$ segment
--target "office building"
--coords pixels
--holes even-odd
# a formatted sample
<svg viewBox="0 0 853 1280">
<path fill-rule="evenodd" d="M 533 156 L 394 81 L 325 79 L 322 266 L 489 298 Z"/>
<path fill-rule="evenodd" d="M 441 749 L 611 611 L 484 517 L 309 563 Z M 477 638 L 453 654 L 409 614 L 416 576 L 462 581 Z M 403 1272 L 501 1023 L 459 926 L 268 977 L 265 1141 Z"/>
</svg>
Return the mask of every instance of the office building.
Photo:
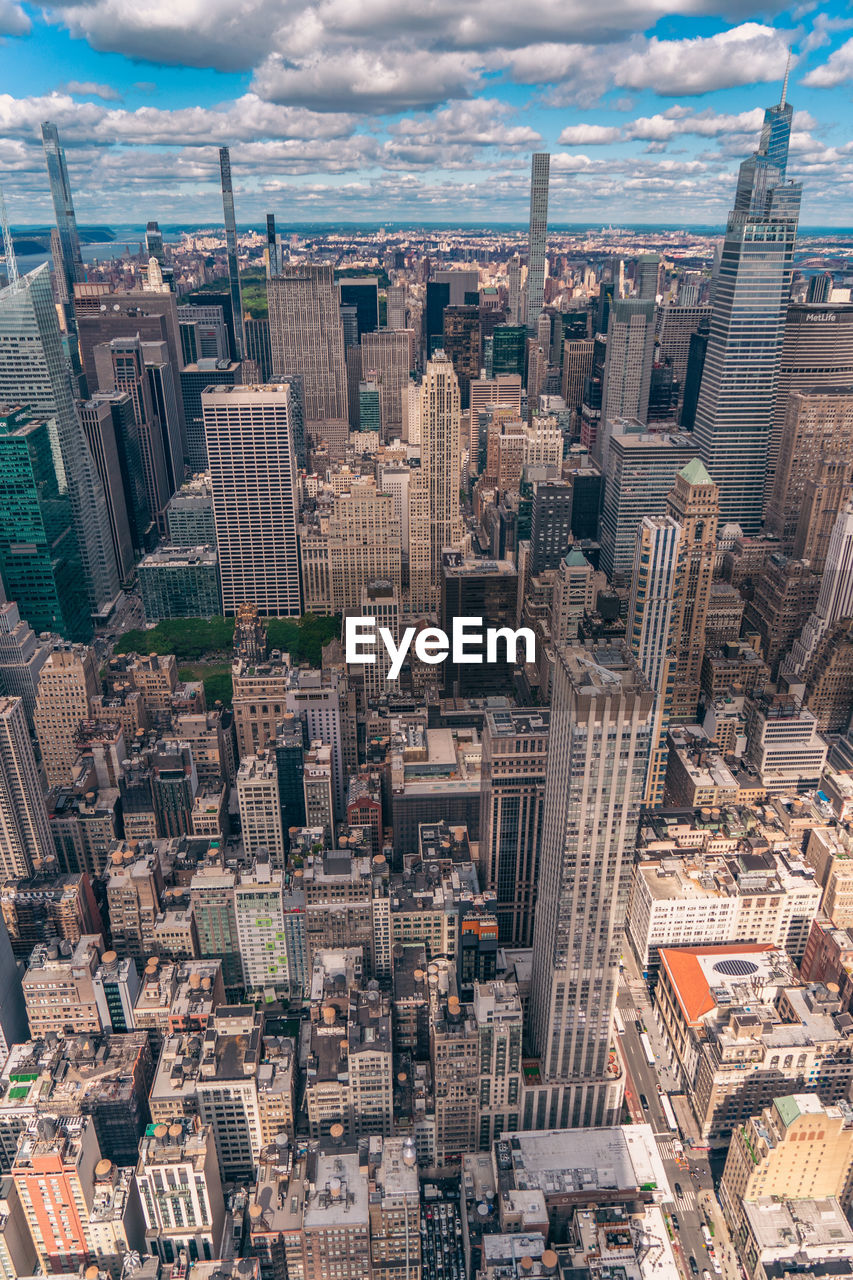
<svg viewBox="0 0 853 1280">
<path fill-rule="evenodd" d="M 357 340 L 360 344 L 365 334 L 377 332 L 379 326 L 379 284 L 377 276 L 365 276 L 349 277 L 341 276 L 338 280 L 341 306 L 355 307 L 357 323 Z"/>
<path fill-rule="evenodd" d="M 58 1035 L 101 1032 L 103 1028 L 96 998 L 94 976 L 99 965 L 102 942 L 101 935 L 90 936 L 84 935 L 75 945 L 68 942 L 38 944 L 33 950 L 22 984 L 31 1036 L 39 1040 L 52 1031 Z"/>
<path fill-rule="evenodd" d="M 224 613 L 234 615 L 241 604 L 252 603 L 263 616 L 299 615 L 301 611 L 298 555 L 296 536 L 297 498 L 290 387 L 280 385 L 210 389 L 202 395 Z"/>
<path fill-rule="evenodd" d="M 300 374 L 303 383 L 305 426 L 309 432 L 315 429 L 312 424 L 348 419 L 346 366 L 338 290 L 331 265 L 283 264 L 281 275 L 270 279 L 267 284 L 273 376 L 277 379 Z"/>
<path fill-rule="evenodd" d="M 802 187 L 785 179 L 793 110 L 785 100 L 787 81 L 779 104 L 766 110 L 759 148 L 741 164 L 734 204 L 728 220 L 724 245 L 716 279 L 709 337 L 696 412 L 695 432 L 702 460 L 719 488 L 720 520 L 738 522 L 746 535 L 757 533 L 762 523 L 771 437 Z"/>
<path fill-rule="evenodd" d="M 220 171 L 226 239 L 226 250 L 236 359 L 242 359 L 244 355 L 243 310 L 239 270 L 237 237 L 229 147 L 220 147 L 219 152 Z"/>
<path fill-rule="evenodd" d="M 647 421 L 650 383 L 654 358 L 655 332 L 655 301 L 632 299 L 616 299 L 610 307 L 603 381 L 602 385 L 601 422 L 618 418 L 635 418 L 644 423 Z"/>
<path fill-rule="evenodd" d="M 148 523 L 135 508 L 138 482 L 142 480 L 137 425 L 133 422 L 133 440 L 121 429 L 133 415 L 122 415 L 122 402 L 131 409 L 130 397 L 123 393 L 100 394 L 79 405 L 80 418 L 104 491 L 117 566 L 123 583 L 131 577 L 134 565 L 134 548 L 141 546 L 139 527 Z"/>
<path fill-rule="evenodd" d="M 853 305 L 849 302 L 822 302 L 810 299 L 805 303 L 791 303 L 787 309 L 770 440 L 765 513 L 768 523 L 773 514 L 772 530 L 777 532 L 777 522 L 784 517 L 785 507 L 774 494 L 776 487 L 776 471 L 781 455 L 791 397 L 794 392 L 816 392 L 849 386 L 853 372 Z"/>
<path fill-rule="evenodd" d="M 679 304 L 667 303 L 658 310 L 657 335 L 661 356 L 670 361 L 673 374 L 683 391 L 687 378 L 691 340 L 702 324 L 710 319 L 711 309 L 708 305 L 684 304 L 679 300 Z"/>
<path fill-rule="evenodd" d="M 786 847 L 779 829 L 772 831 L 779 847 L 777 852 L 749 853 L 737 849 L 741 814 L 748 819 L 749 809 L 732 809 L 732 833 L 703 829 L 699 821 L 680 821 L 676 841 L 692 844 L 692 848 L 671 848 L 665 838 L 656 850 L 653 830 L 641 861 L 634 866 L 625 933 L 642 971 L 653 978 L 658 973 L 660 949 L 697 945 L 736 944 L 745 940 L 779 947 L 800 963 L 806 951 L 811 924 L 818 909 L 822 890 L 813 870 L 793 848 Z"/>
<path fill-rule="evenodd" d="M 525 376 L 525 364 L 527 337 L 526 324 L 497 325 L 492 334 L 492 376 L 496 377 L 502 374 L 514 374 L 521 378 Z"/>
<path fill-rule="evenodd" d="M 29 730 L 21 698 L 2 697 L 0 701 L 0 867 L 6 879 L 30 876 L 34 869 L 47 870 L 54 864 L 55 850 L 31 744 Z"/>
<path fill-rule="evenodd" d="M 546 258 L 550 157 L 549 153 L 533 153 L 531 163 L 530 208 L 528 242 L 527 301 L 526 322 L 528 333 L 535 333 L 540 314 L 543 308 Z"/>
<path fill-rule="evenodd" d="M 818 731 L 816 716 L 801 704 L 801 690 L 782 691 L 777 694 L 755 694 L 747 707 L 747 748 L 744 758 L 770 796 L 815 789 L 819 784 L 827 753 L 827 743 Z"/>
<path fill-rule="evenodd" d="M 234 904 L 235 874 L 211 859 L 208 865 L 202 865 L 190 881 L 190 901 L 197 928 L 200 959 L 221 959 L 224 986 L 228 995 L 242 992 L 243 974 Z"/>
<path fill-rule="evenodd" d="M 610 437 L 606 464 L 600 537 L 601 551 L 600 567 L 612 579 L 615 573 L 629 573 L 633 562 L 637 526 L 645 515 L 665 515 L 668 498 L 678 473 L 695 455 L 695 446 L 688 434 L 646 433 L 638 424 L 630 423 Z"/>
<path fill-rule="evenodd" d="M 41 670 L 35 708 L 34 721 L 43 763 L 49 786 L 63 785 L 70 780 L 72 768 L 78 754 L 75 739 L 80 722 L 89 719 L 90 700 L 99 690 L 95 653 L 84 645 L 57 645 L 49 655 Z"/>
<path fill-rule="evenodd" d="M 0 604 L 0 692 L 6 696 L 21 699 L 27 723 L 32 734 L 38 680 L 41 669 L 47 659 L 49 649 L 46 643 L 38 641 L 31 626 L 21 618 L 18 606 L 13 600 Z"/>
<path fill-rule="evenodd" d="M 436 610 L 440 598 L 442 554 L 445 549 L 458 546 L 462 534 L 459 493 L 461 472 L 460 393 L 458 380 L 450 360 L 440 351 L 428 363 L 421 388 L 421 466 L 413 474 L 410 486 L 410 585 L 413 610 Z"/>
<path fill-rule="evenodd" d="M 191 305 L 178 305 L 177 315 L 180 326 L 181 346 L 184 363 L 189 364 L 201 359 L 228 360 L 230 356 L 230 340 L 223 307 L 217 303 L 204 304 L 200 298 Z"/>
<path fill-rule="evenodd" d="M 407 292 L 405 284 L 389 285 L 386 290 L 387 326 L 388 330 L 399 330 L 407 328 Z"/>
<path fill-rule="evenodd" d="M 403 423 L 402 416 L 402 399 L 414 366 L 414 332 L 410 329 L 393 330 L 390 326 L 385 330 L 365 333 L 360 340 L 362 378 L 372 377 L 379 387 L 380 425 L 383 440 L 388 440 L 401 435 Z"/>
<path fill-rule="evenodd" d="M 558 651 L 552 704 L 545 793 L 539 893 L 534 926 L 530 1029 L 540 1069 L 525 1098 L 524 1128 L 608 1123 L 621 1106 L 622 1082 L 610 1050 L 619 961 L 632 866 L 633 843 L 654 734 L 654 694 L 626 647 L 568 647 Z M 607 895 L 599 893 L 603 883 L 610 887 Z"/>
<path fill-rule="evenodd" d="M 578 339 L 566 339 L 563 344 L 561 386 L 561 395 L 568 408 L 576 413 L 580 412 L 587 380 L 592 374 L 595 343 L 593 339 L 582 338 Z"/>
<path fill-rule="evenodd" d="M 801 516 L 808 523 L 811 513 L 803 511 L 812 494 L 809 481 L 818 481 L 823 468 L 834 463 L 841 465 L 853 463 L 853 393 L 843 384 L 816 388 L 793 389 L 788 396 L 786 412 L 781 424 L 778 457 L 772 490 L 767 505 L 767 530 L 781 540 L 783 550 L 790 552 L 799 540 Z M 848 328 L 853 335 L 853 324 Z"/>
<path fill-rule="evenodd" d="M 557 569 L 568 551 L 572 541 L 572 486 L 562 481 L 537 481 L 534 486 L 531 522 L 530 549 L 530 573 L 535 575 L 547 570 Z"/>
<path fill-rule="evenodd" d="M 246 992 L 257 994 L 270 990 L 281 996 L 288 997 L 290 980 L 287 951 L 282 944 L 284 929 L 281 870 L 275 869 L 269 853 L 261 849 L 251 870 L 242 872 L 234 890 L 234 909 Z"/>
<path fill-rule="evenodd" d="M 28 406 L 33 415 L 46 420 L 54 420 L 83 572 L 83 578 L 90 611 L 96 614 L 109 607 L 118 595 L 119 579 L 103 488 L 74 405 L 70 378 L 62 350 L 60 334 L 47 263 L 20 279 L 13 269 L 14 278 L 0 294 L 0 404 Z"/>
<path fill-rule="evenodd" d="M 212 492 L 210 481 L 206 475 L 199 475 L 186 482 L 171 498 L 166 509 L 167 537 L 170 544 L 177 547 L 216 546 L 216 534 Z"/>
<path fill-rule="evenodd" d="M 16 601 L 36 630 L 58 632 L 73 640 L 91 635 L 91 620 L 86 598 L 80 589 L 82 565 L 71 501 L 60 461 L 52 448 L 56 420 L 35 418 L 22 408 L 0 408 L 0 571 L 7 593 Z"/>
<path fill-rule="evenodd" d="M 662 803 L 667 760 L 667 732 L 672 714 L 673 693 L 676 662 L 679 604 L 684 588 L 686 536 L 682 526 L 671 516 L 645 516 L 638 527 L 628 612 L 627 637 L 630 649 L 640 669 L 647 679 L 655 695 L 655 725 L 643 800 L 648 808 Z"/>
<path fill-rule="evenodd" d="M 353 483 L 349 490 L 337 495 L 328 522 L 328 599 L 333 612 L 356 611 L 360 603 L 362 591 L 370 582 L 380 579 L 390 581 L 400 592 L 402 577 L 402 544 L 400 524 L 393 494 L 378 491 L 373 483 Z"/>
<path fill-rule="evenodd" d="M 668 500 L 668 513 L 681 527 L 683 536 L 684 572 L 676 603 L 674 630 L 675 657 L 672 718 L 693 721 L 696 716 L 700 690 L 700 676 L 705 644 L 705 629 L 717 552 L 716 545 L 718 502 L 718 490 L 699 458 L 695 458 L 677 473 L 674 486 Z"/>
<path fill-rule="evenodd" d="M 187 460 L 193 473 L 205 471 L 208 464 L 202 405 L 202 392 L 209 386 L 229 386 L 240 385 L 243 381 L 241 363 L 220 358 L 200 357 L 180 370 L 180 377 L 187 433 Z"/>
<path fill-rule="evenodd" d="M 137 337 L 115 338 L 108 344 L 96 346 L 94 353 L 100 388 L 104 391 L 116 390 L 128 394 L 131 401 L 138 436 L 147 504 L 153 518 L 163 527 L 163 511 L 174 490 L 171 477 L 174 473 L 167 458 L 167 442 L 161 417 L 156 411 L 142 344 Z"/>
<path fill-rule="evenodd" d="M 845 1199 L 849 1192 L 848 1182 L 853 1164 L 853 1114 L 847 1105 L 827 1107 L 812 1093 L 805 1092 L 776 1098 L 759 1115 L 748 1118 L 743 1126 L 734 1129 L 720 1188 L 721 1201 L 730 1227 L 737 1239 L 742 1239 L 744 1202 Z"/>
<path fill-rule="evenodd" d="M 201 1123 L 197 1117 L 183 1117 L 176 1114 L 170 1124 L 161 1123 L 150 1126 L 140 1143 L 136 1175 L 144 1218 L 146 1247 L 168 1266 L 177 1262 L 185 1250 L 187 1258 L 208 1260 L 220 1256 L 226 1215 L 212 1126 Z"/>
<path fill-rule="evenodd" d="M 443 555 L 440 612 L 441 625 L 448 635 L 453 635 L 455 618 L 480 619 L 483 627 L 514 629 L 518 592 L 518 573 L 512 560 L 492 561 L 465 556 L 459 552 L 447 552 Z M 479 663 L 456 663 L 450 655 L 444 666 L 444 682 L 447 695 L 460 698 L 483 696 L 513 692 L 515 666 L 524 663 L 525 655 L 520 646 L 515 662 L 489 663 L 481 650 Z M 470 651 L 476 652 L 477 646 L 473 644 Z"/>
<path fill-rule="evenodd" d="M 480 370 L 480 315 L 478 306 L 450 306 L 444 309 L 442 346 L 454 369 L 459 383 L 462 411 L 468 410 L 470 401 L 470 383 L 478 377 Z"/>
<path fill-rule="evenodd" d="M 479 877 L 482 889 L 495 895 L 491 908 L 497 918 L 501 945 L 527 947 L 531 945 L 540 870 L 539 853 L 541 843 L 550 711 L 534 710 L 486 711 L 482 741 Z M 522 770 L 518 768 L 518 760 L 525 762 Z"/>
<path fill-rule="evenodd" d="M 236 780 L 239 810 L 244 847 L 249 858 L 256 858 L 262 850 L 266 851 L 274 867 L 279 869 L 283 866 L 285 847 L 278 788 L 278 775 L 275 757 L 266 753 L 260 756 L 246 756 L 241 761 Z"/>
<path fill-rule="evenodd" d="M 809 676 L 812 660 L 824 636 L 839 621 L 853 616 L 853 501 L 848 501 L 836 519 L 832 533 L 816 606 L 791 650 L 789 665 L 801 677 Z"/>
<path fill-rule="evenodd" d="M 220 615 L 222 609 L 217 552 L 211 547 L 178 547 L 164 545 L 140 559 L 137 571 L 146 623 L 155 623 L 163 618 L 208 618 Z"/>
</svg>

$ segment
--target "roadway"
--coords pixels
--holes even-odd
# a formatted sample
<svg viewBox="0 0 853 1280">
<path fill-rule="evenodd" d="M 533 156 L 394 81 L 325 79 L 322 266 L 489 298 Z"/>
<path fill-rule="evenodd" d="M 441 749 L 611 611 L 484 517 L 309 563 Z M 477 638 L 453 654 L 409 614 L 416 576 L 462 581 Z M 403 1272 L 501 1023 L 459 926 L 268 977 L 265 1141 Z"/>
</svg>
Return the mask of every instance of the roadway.
<svg viewBox="0 0 853 1280">
<path fill-rule="evenodd" d="M 685 1280 L 696 1280 L 689 1261 L 693 1257 L 699 1280 L 707 1270 L 711 1280 L 741 1280 L 741 1269 L 730 1244 L 724 1220 L 715 1195 L 713 1178 L 706 1151 L 691 1149 L 670 1129 L 659 1098 L 659 1088 L 671 1093 L 681 1092 L 679 1081 L 666 1062 L 661 1035 L 656 1028 L 646 986 L 630 956 L 625 955 L 625 972 L 620 982 L 617 1003 L 626 1031 L 617 1038 L 626 1073 L 625 1105 L 634 1121 L 651 1124 L 673 1197 L 664 1207 L 672 1225 L 673 1213 L 678 1225 L 672 1232 L 675 1255 Z M 703 1239 L 701 1227 L 710 1222 L 714 1252 L 721 1271 L 718 1276 Z M 639 1035 L 644 1029 L 648 1033 L 658 1060 L 654 1068 L 649 1065 Z"/>
</svg>

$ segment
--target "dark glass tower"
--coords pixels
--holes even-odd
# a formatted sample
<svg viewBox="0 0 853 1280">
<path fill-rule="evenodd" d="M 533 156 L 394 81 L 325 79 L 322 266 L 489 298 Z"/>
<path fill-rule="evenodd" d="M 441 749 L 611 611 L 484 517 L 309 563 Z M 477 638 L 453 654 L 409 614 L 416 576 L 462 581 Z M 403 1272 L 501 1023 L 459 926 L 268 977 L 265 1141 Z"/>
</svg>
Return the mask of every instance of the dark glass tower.
<svg viewBox="0 0 853 1280">
<path fill-rule="evenodd" d="M 61 271 L 70 305 L 73 309 L 74 283 L 83 278 L 83 264 L 75 213 L 64 151 L 60 143 L 56 126 L 49 122 L 43 122 L 42 127 L 43 145 L 62 258 L 61 262 L 55 264 L 57 271 Z"/>
<path fill-rule="evenodd" d="M 234 330 L 234 339 L 237 359 L 243 359 L 245 349 L 243 322 L 243 311 L 237 251 L 237 238 L 229 147 L 222 147 L 219 152 L 228 267 Z"/>
<path fill-rule="evenodd" d="M 793 109 L 786 101 L 787 76 L 780 103 L 766 110 L 758 151 L 741 164 L 733 209 L 729 216 L 716 286 L 706 355 L 695 418 L 695 434 L 704 463 L 719 487 L 720 521 L 737 521 L 748 535 L 756 534 L 762 524 L 764 491 L 773 414 L 792 273 L 792 264 L 802 186 L 785 179 Z"/>
</svg>

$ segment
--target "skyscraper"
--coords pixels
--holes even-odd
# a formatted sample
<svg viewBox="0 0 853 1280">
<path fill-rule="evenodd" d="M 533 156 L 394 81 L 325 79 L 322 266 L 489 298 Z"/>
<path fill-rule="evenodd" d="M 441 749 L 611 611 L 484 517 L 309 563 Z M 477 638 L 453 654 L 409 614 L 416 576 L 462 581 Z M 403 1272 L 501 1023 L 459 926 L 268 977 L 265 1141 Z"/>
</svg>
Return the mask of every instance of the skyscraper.
<svg viewBox="0 0 853 1280">
<path fill-rule="evenodd" d="M 211 387 L 201 395 L 220 565 L 224 614 L 235 614 L 241 604 L 253 603 L 263 617 L 297 615 L 301 612 L 296 526 L 298 497 L 292 435 L 290 386 L 286 385 Z"/>
<path fill-rule="evenodd" d="M 532 157 L 528 254 L 527 294 L 527 315 L 526 319 L 528 332 L 535 333 L 538 319 L 543 307 L 544 295 L 545 261 L 548 209 L 550 157 L 549 153 L 534 153 Z"/>
<path fill-rule="evenodd" d="M 658 805 L 662 802 L 667 756 L 666 735 L 671 713 L 674 676 L 677 603 L 682 587 L 684 563 L 684 534 L 679 524 L 670 516 L 644 516 L 638 529 L 629 605 L 627 638 L 629 647 L 655 694 L 655 725 L 643 800 L 646 806 Z"/>
<path fill-rule="evenodd" d="M 10 284 L 0 292 L 0 403 L 28 405 L 34 415 L 55 420 L 57 440 L 66 480 L 83 571 L 83 584 L 91 611 L 97 613 L 114 601 L 119 591 L 119 577 L 103 488 L 74 405 L 70 374 L 63 352 L 47 263 L 20 279 L 13 269 Z"/>
<path fill-rule="evenodd" d="M 0 867 L 4 880 L 30 876 L 35 868 L 43 869 L 55 859 L 55 849 L 31 743 L 29 729 L 21 698 L 0 697 Z"/>
<path fill-rule="evenodd" d="M 272 364 L 274 379 L 300 374 L 303 378 L 305 427 L 312 423 L 348 419 L 346 366 L 338 287 L 335 283 L 332 265 L 282 264 L 281 274 L 267 281 Z"/>
<path fill-rule="evenodd" d="M 530 1036 L 539 1060 L 539 1079 L 526 1090 L 523 1129 L 615 1124 L 623 1093 L 618 1065 L 609 1056 L 624 921 L 632 869 L 634 841 L 654 731 L 654 694 L 626 647 L 620 646 L 568 647 L 557 650 L 546 781 L 538 900 L 534 928 L 530 1016 Z"/>
<path fill-rule="evenodd" d="M 696 414 L 695 433 L 703 461 L 720 490 L 720 520 L 739 522 L 745 534 L 755 534 L 761 526 L 771 433 L 792 273 L 793 252 L 801 198 L 801 186 L 785 180 L 793 108 L 785 101 L 787 78 L 780 103 L 766 110 L 758 151 L 741 164 L 733 209 L 729 216 L 714 297 L 709 338 Z"/>
<path fill-rule="evenodd" d="M 33 418 L 25 409 L 0 410 L 0 570 L 7 592 L 19 605 L 35 630 L 59 632 L 70 639 L 83 639 L 91 635 L 91 620 L 85 597 L 80 591 L 81 561 L 64 474 L 54 451 L 55 427 L 52 419 Z"/>
<path fill-rule="evenodd" d="M 410 492 L 410 578 L 413 609 L 437 609 L 440 595 L 443 549 L 459 545 L 462 532 L 459 491 L 461 463 L 460 404 L 459 384 L 451 362 L 440 350 L 428 363 L 421 388 L 421 467 L 414 472 Z"/>
<path fill-rule="evenodd" d="M 274 213 L 267 213 L 266 218 L 267 244 L 267 277 L 277 275 L 281 266 L 280 255 L 280 249 L 276 230 Z"/>
<path fill-rule="evenodd" d="M 67 297 L 66 316 L 70 321 L 69 330 L 73 341 L 77 335 L 73 323 L 74 283 L 83 278 L 83 262 L 64 150 L 60 144 L 57 128 L 53 123 L 43 122 L 42 127 L 42 138 L 51 194 L 56 220 L 61 261 L 55 263 L 57 274 L 61 273 L 64 287 L 64 292 Z"/>
<path fill-rule="evenodd" d="M 219 151 L 221 180 L 226 238 L 226 248 L 233 319 L 236 355 L 239 360 L 243 357 L 245 348 L 243 325 L 243 310 L 237 251 L 237 236 L 231 171 L 230 152 L 228 147 L 222 147 Z"/>
<path fill-rule="evenodd" d="M 616 299 L 610 306 L 602 393 L 601 416 L 602 423 L 619 417 L 636 418 L 645 424 L 647 420 L 650 382 L 654 357 L 655 302 L 650 300 L 632 299 Z M 600 442 L 602 433 L 597 435 Z"/>
<path fill-rule="evenodd" d="M 853 616 L 853 501 L 848 501 L 843 510 L 839 512 L 831 535 L 827 557 L 815 611 L 811 614 L 799 638 L 792 646 L 790 664 L 800 676 L 807 670 L 822 638 L 837 621 Z"/>
<path fill-rule="evenodd" d="M 676 600 L 674 640 L 675 655 L 672 718 L 693 722 L 696 716 L 700 689 L 699 680 L 704 651 L 705 629 L 716 555 L 716 539 L 718 516 L 718 490 L 699 458 L 695 458 L 678 472 L 667 503 L 668 514 L 678 522 L 683 532 L 685 561 L 683 578 Z"/>
</svg>

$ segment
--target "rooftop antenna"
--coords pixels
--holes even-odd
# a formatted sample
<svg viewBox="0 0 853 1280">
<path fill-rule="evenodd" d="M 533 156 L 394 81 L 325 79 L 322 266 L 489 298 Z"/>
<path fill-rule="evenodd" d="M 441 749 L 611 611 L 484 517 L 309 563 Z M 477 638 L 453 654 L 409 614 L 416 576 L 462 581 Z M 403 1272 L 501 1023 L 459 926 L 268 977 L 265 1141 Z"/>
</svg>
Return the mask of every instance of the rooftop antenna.
<svg viewBox="0 0 853 1280">
<path fill-rule="evenodd" d="M 780 102 L 780 107 L 784 107 L 786 103 L 787 92 L 790 72 L 792 59 L 792 50 L 789 49 Z"/>
<path fill-rule="evenodd" d="M 4 252 L 9 286 L 17 287 L 19 283 L 19 276 L 16 258 L 2 188 L 0 188 L 0 221 L 2 225 Z"/>
</svg>

